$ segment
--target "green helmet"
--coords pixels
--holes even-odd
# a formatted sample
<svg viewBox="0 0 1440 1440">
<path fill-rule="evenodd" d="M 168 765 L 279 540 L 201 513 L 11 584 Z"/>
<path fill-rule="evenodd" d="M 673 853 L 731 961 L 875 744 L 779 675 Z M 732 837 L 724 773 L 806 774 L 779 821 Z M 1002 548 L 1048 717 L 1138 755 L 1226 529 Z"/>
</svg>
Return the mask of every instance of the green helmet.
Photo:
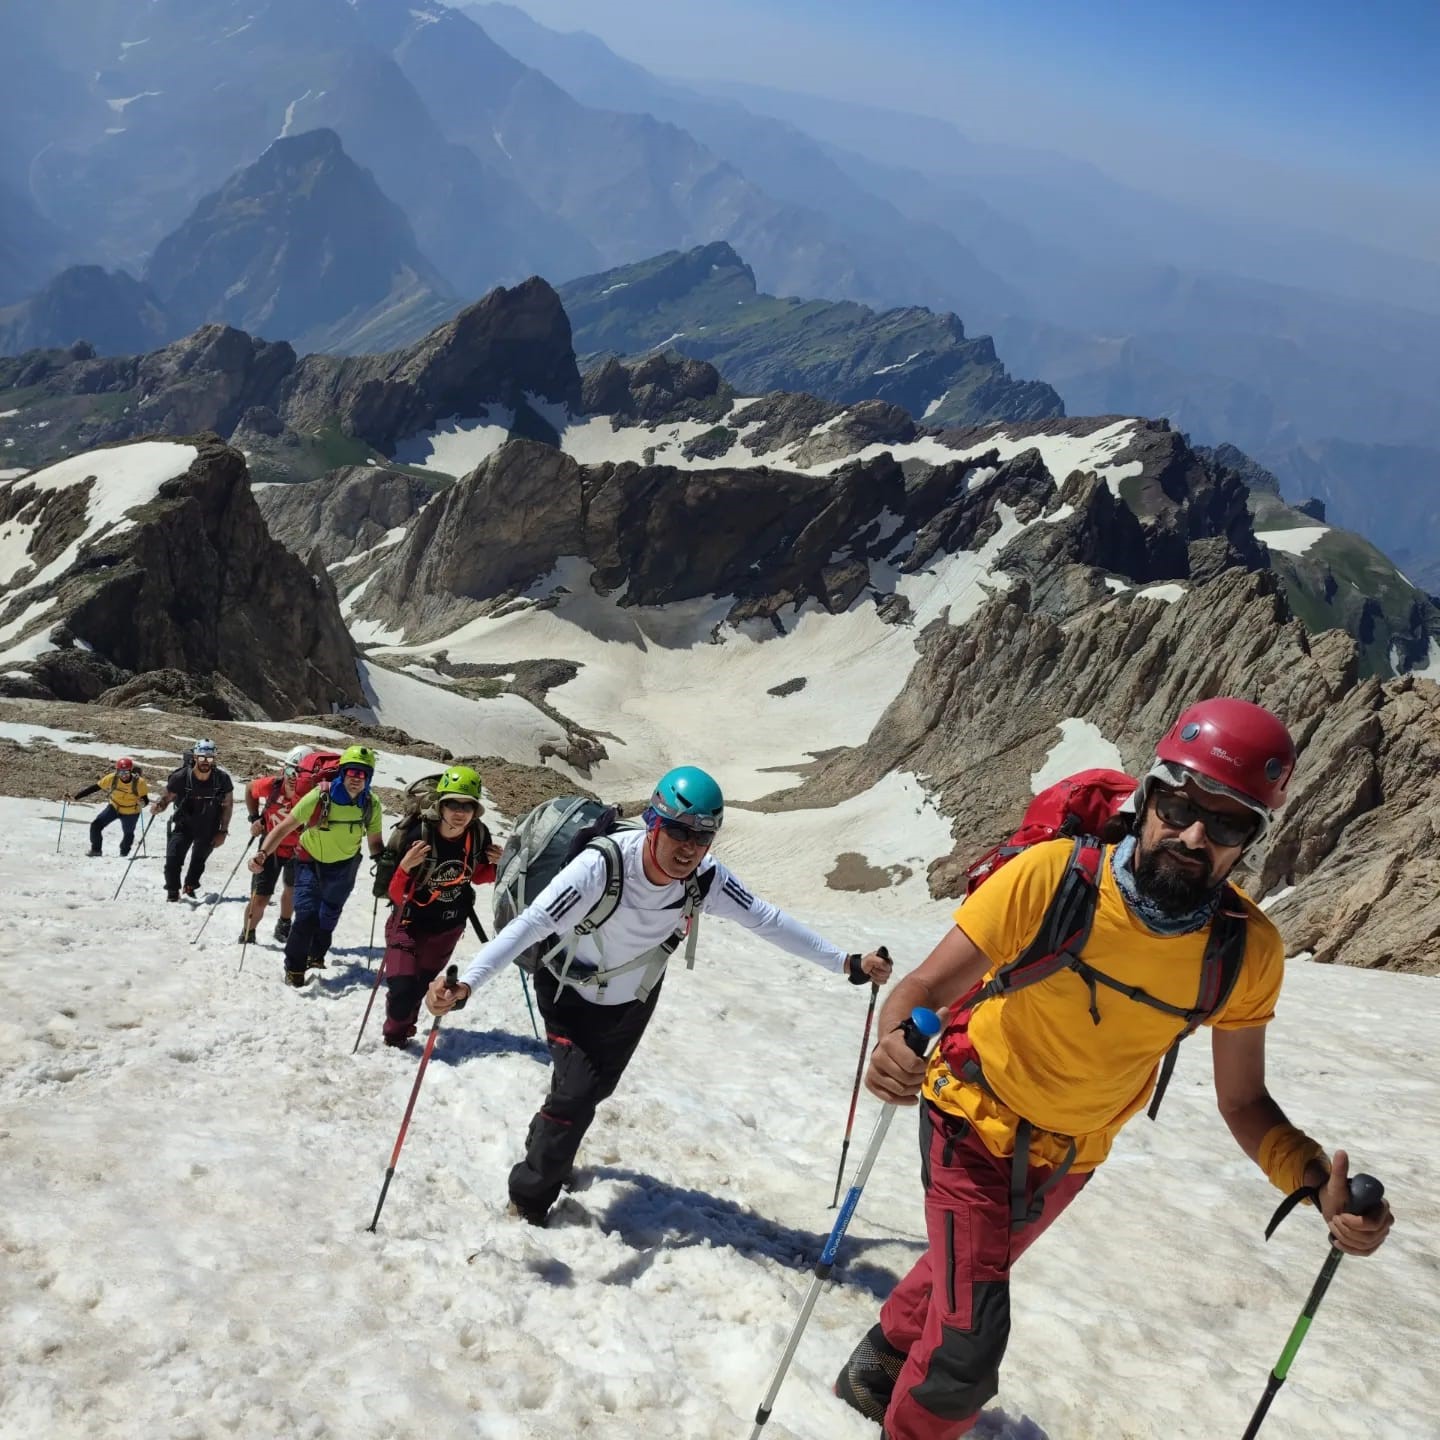
<svg viewBox="0 0 1440 1440">
<path fill-rule="evenodd" d="M 662 820 L 681 824 L 693 829 L 710 833 L 718 831 L 723 823 L 724 801 L 719 784 L 707 773 L 695 766 L 681 766 L 666 772 L 657 783 L 645 816 L 648 824 L 655 824 Z"/>
<path fill-rule="evenodd" d="M 478 805 L 482 796 L 482 780 L 480 774 L 472 768 L 464 765 L 452 767 L 443 773 L 436 785 L 437 798 L 452 796 L 474 800 Z"/>
<path fill-rule="evenodd" d="M 349 746 L 341 755 L 337 768 L 341 771 L 350 766 L 362 766 L 368 769 L 373 773 L 376 767 L 376 755 L 373 749 L 367 746 L 358 744 Z"/>
</svg>

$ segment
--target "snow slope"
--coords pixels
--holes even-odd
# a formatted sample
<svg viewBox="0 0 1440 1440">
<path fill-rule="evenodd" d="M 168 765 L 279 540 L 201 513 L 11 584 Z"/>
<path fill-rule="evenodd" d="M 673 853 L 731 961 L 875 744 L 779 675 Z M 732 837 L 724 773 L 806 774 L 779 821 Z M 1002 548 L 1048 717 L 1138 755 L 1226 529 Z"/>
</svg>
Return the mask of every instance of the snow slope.
<svg viewBox="0 0 1440 1440">
<path fill-rule="evenodd" d="M 0 1089 L 0 1434 L 48 1437 L 484 1437 L 488 1440 L 727 1440 L 747 1434 L 833 1218 L 829 1203 L 864 1012 L 864 993 L 712 922 L 696 970 L 669 976 L 654 1027 L 582 1149 L 580 1188 L 544 1233 L 504 1217 L 505 1177 L 547 1076 L 515 976 L 503 976 L 442 1030 L 377 1232 L 366 1233 L 418 1061 L 380 1046 L 376 1019 L 351 1058 L 366 994 L 369 905 L 357 895 L 340 925 L 338 963 L 302 994 L 283 990 L 269 934 L 236 974 L 238 900 L 226 901 L 198 947 L 188 944 L 202 916 L 161 902 L 158 861 L 139 861 L 117 902 L 118 860 L 85 861 L 80 833 L 52 854 L 56 806 L 0 799 L 1 934 Z M 1297 1214 L 1267 1246 L 1259 1234 L 1277 1197 L 1228 1139 L 1208 1091 L 1203 1041 L 1191 1042 L 1158 1124 L 1134 1121 L 1096 1182 L 1016 1270 L 1015 1330 L 998 1400 L 975 1433 L 989 1440 L 1206 1440 L 1240 1433 L 1325 1252 L 1313 1215 Z M 1430 1242 L 1440 1218 L 1433 1153 L 1440 991 L 1425 977 L 1328 969 L 1295 963 L 1272 1041 L 1272 1086 L 1290 1112 L 1387 1180 L 1401 1221 L 1379 1258 L 1344 1262 L 1268 1421 L 1277 1435 L 1323 1433 L 1327 1440 L 1415 1440 L 1432 1434 L 1440 1397 L 1440 1311 Z M 874 1440 L 875 1430 L 829 1394 L 836 1370 L 921 1242 L 912 1114 L 899 1115 L 766 1430 L 767 1440 Z M 799 913 L 848 947 L 885 941 L 908 969 L 949 923 L 944 908 L 921 901 L 880 921 L 868 898 L 817 891 Z M 865 1096 L 856 1124 L 858 1152 L 879 1108 Z M 768 875 L 740 869 L 764 893 Z"/>
<path fill-rule="evenodd" d="M 979 551 L 938 556 L 932 565 L 912 575 L 887 572 L 880 579 L 911 601 L 914 623 L 890 626 L 864 598 L 838 616 L 812 603 L 784 616 L 784 637 L 766 622 L 718 630 L 734 597 L 709 597 L 657 607 L 624 606 L 592 591 L 589 562 L 568 556 L 526 593 L 533 601 L 559 596 L 554 607 L 524 607 L 497 618 L 479 618 L 426 645 L 388 647 L 371 657 L 388 665 L 408 665 L 444 649 L 452 660 L 505 664 L 547 656 L 581 662 L 576 678 L 549 692 L 548 701 L 570 718 L 608 737 L 609 759 L 597 765 L 590 783 L 621 795 L 645 789 L 667 765 L 690 762 L 700 745 L 732 800 L 753 800 L 782 788 L 813 749 L 861 744 L 905 683 L 915 663 L 914 639 L 921 628 L 946 611 L 954 624 L 969 618 L 991 593 L 1008 588 L 1008 576 L 992 568 L 995 557 L 1024 527 L 1002 506 L 1002 526 Z M 382 720 L 444 745 L 445 704 L 473 706 L 433 689 L 425 707 L 398 719 L 388 693 L 380 695 L 375 712 Z M 802 676 L 806 683 L 800 691 L 778 696 L 769 691 Z M 481 753 L 505 753 L 479 735 Z"/>
</svg>

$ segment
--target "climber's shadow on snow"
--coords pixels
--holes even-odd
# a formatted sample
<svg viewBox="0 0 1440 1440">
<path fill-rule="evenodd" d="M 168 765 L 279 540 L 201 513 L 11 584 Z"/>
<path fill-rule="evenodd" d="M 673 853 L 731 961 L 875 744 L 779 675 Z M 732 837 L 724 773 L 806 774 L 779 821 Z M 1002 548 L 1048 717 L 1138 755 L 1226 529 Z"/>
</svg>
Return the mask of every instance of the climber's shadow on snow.
<svg viewBox="0 0 1440 1440">
<path fill-rule="evenodd" d="M 705 1191 L 674 1185 L 634 1170 L 601 1165 L 587 1168 L 587 1181 L 615 1180 L 626 1186 L 597 1219 L 600 1228 L 641 1252 L 603 1277 L 606 1284 L 629 1284 L 647 1271 L 662 1250 L 672 1250 L 706 1243 L 808 1270 L 817 1260 L 829 1234 L 786 1226 L 745 1207 Z M 887 1297 L 900 1277 L 884 1265 L 857 1260 L 857 1255 L 880 1246 L 920 1253 L 923 1242 L 886 1236 L 875 1238 L 847 1235 L 831 1281 L 865 1290 L 880 1301 Z"/>
<path fill-rule="evenodd" d="M 357 989 L 369 990 L 375 983 L 375 971 L 359 963 L 351 962 L 341 966 L 331 965 L 319 975 L 318 990 L 331 995 L 343 995 Z M 332 950 L 328 953 L 330 958 L 347 952 Z M 349 953 L 369 954 L 365 950 Z"/>
<path fill-rule="evenodd" d="M 549 1065 L 550 1057 L 547 1047 L 531 1035 L 523 1035 L 501 1030 L 479 1031 L 457 1027 L 443 1030 L 432 1056 L 432 1063 L 456 1065 L 472 1059 L 508 1055 L 519 1055 Z M 422 1023 L 427 1012 L 422 1011 Z"/>
</svg>

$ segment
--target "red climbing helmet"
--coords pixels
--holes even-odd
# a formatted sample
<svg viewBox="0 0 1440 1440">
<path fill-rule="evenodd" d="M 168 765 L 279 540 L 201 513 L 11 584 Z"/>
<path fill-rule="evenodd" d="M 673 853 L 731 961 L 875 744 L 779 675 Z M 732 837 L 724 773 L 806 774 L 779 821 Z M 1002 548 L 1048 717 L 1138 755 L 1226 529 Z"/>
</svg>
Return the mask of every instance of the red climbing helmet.
<svg viewBox="0 0 1440 1440">
<path fill-rule="evenodd" d="M 1156 760 L 1191 771 L 1206 788 L 1218 788 L 1271 814 L 1285 805 L 1287 784 L 1296 765 L 1296 751 L 1288 730 L 1273 713 L 1254 703 L 1237 698 L 1217 697 L 1188 706 L 1156 747 Z"/>
<path fill-rule="evenodd" d="M 114 769 L 118 772 L 127 772 L 134 769 L 134 763 L 133 759 L 127 756 L 123 756 L 115 761 Z"/>
</svg>

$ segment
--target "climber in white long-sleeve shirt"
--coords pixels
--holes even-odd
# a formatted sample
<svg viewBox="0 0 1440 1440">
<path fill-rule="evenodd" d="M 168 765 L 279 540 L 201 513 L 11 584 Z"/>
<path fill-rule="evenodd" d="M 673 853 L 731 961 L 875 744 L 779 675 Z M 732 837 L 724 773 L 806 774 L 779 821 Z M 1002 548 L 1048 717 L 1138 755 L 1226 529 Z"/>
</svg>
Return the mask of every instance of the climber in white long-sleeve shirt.
<svg viewBox="0 0 1440 1440">
<path fill-rule="evenodd" d="M 567 1177 L 598 1103 L 614 1091 L 654 1011 L 687 890 L 705 913 L 733 920 L 783 950 L 860 984 L 887 982 L 892 963 L 881 954 L 848 954 L 753 893 L 708 851 L 723 821 L 723 796 L 714 779 L 696 767 L 680 767 L 662 777 L 644 814 L 645 829 L 620 831 L 613 836 L 624 874 L 618 906 L 596 929 L 574 938 L 535 974 L 535 987 L 553 1060 L 549 1095 L 530 1125 L 525 1158 L 509 1174 L 511 1209 L 532 1223 L 543 1224 Z M 588 847 L 561 869 L 532 903 L 479 950 L 454 988 L 439 976 L 426 995 L 431 1014 L 446 1014 L 536 942 L 567 935 L 595 909 L 607 886 L 605 856 Z"/>
</svg>

